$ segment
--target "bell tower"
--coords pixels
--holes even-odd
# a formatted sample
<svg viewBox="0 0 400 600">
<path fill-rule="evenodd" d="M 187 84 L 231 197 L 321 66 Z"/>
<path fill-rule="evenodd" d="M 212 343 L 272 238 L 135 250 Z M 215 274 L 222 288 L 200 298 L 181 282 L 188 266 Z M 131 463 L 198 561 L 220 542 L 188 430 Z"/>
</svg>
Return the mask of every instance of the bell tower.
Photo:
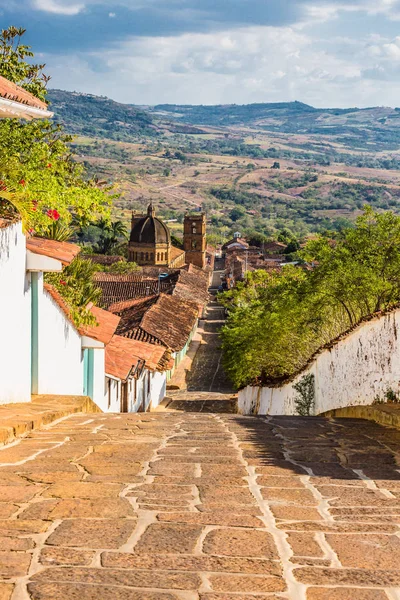
<svg viewBox="0 0 400 600">
<path fill-rule="evenodd" d="M 190 263 L 198 267 L 203 268 L 206 266 L 206 215 L 203 213 L 200 214 L 192 215 L 189 214 L 184 217 L 184 236 L 183 240 L 185 253 L 185 259 L 187 263 Z"/>
</svg>

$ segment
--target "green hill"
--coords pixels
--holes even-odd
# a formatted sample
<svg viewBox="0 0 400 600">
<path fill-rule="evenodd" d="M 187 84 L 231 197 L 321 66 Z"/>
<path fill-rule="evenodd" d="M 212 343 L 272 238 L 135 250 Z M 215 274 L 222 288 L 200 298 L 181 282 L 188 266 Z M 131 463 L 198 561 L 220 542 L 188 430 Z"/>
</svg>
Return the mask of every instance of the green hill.
<svg viewBox="0 0 400 600">
<path fill-rule="evenodd" d="M 64 124 L 71 134 L 125 141 L 131 141 L 139 136 L 152 137 L 157 135 L 158 130 L 154 123 L 152 115 L 131 105 L 119 103 L 105 97 L 53 89 L 48 92 L 48 99 L 55 114 L 55 120 Z"/>
</svg>

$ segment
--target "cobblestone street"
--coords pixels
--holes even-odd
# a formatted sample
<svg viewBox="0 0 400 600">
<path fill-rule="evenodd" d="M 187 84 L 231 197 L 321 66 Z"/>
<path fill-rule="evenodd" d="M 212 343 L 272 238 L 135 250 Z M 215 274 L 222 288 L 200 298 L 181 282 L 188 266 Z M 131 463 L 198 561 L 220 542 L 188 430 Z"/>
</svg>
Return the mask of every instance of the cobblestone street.
<svg viewBox="0 0 400 600">
<path fill-rule="evenodd" d="M 133 600 L 252 600 L 257 598 L 305 600 L 392 600 L 400 598 L 400 476 L 397 463 L 400 446 L 400 431 L 366 421 L 306 419 L 292 417 L 267 419 L 226 415 L 167 412 L 159 414 L 71 416 L 0 450 L 1 483 L 0 488 L 0 600 L 128 599 Z"/>
</svg>

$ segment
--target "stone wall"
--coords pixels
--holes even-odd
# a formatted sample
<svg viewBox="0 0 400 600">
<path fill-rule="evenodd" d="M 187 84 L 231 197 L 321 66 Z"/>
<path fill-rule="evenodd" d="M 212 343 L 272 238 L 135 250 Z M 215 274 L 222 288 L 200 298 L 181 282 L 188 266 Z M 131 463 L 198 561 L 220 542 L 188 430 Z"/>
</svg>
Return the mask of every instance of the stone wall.
<svg viewBox="0 0 400 600">
<path fill-rule="evenodd" d="M 295 399 L 299 396 L 293 386 L 308 374 L 313 374 L 315 379 L 315 414 L 320 414 L 333 409 L 356 405 L 371 405 L 377 397 L 382 399 L 389 388 L 399 394 L 400 390 L 400 308 L 387 314 L 363 323 L 328 349 L 322 350 L 302 373 L 292 380 L 277 387 L 248 387 L 240 391 L 238 400 L 239 410 L 242 414 L 296 415 Z"/>
</svg>

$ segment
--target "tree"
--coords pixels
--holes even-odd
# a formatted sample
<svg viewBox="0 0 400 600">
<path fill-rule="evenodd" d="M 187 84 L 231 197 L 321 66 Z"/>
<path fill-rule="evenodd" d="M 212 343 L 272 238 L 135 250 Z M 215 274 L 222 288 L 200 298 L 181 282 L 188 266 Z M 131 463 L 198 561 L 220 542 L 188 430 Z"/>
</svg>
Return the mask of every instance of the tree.
<svg viewBox="0 0 400 600">
<path fill-rule="evenodd" d="M 233 382 L 239 387 L 252 383 L 271 382 L 294 375 L 302 369 L 314 353 L 356 325 L 364 318 L 374 313 L 392 308 L 400 302 L 400 218 L 392 213 L 378 213 L 367 207 L 362 216 L 357 219 L 355 226 L 339 233 L 336 240 L 321 236 L 309 242 L 299 254 L 301 259 L 315 265 L 310 271 L 299 267 L 286 266 L 280 273 L 252 272 L 247 274 L 246 281 L 222 296 L 221 300 L 229 312 L 226 324 L 222 331 L 225 367 Z"/>
<path fill-rule="evenodd" d="M 0 205 L 0 216 L 4 215 L 8 216 L 13 212 L 23 218 L 25 227 L 43 235 L 51 223 L 60 219 L 67 225 L 74 219 L 81 224 L 88 223 L 96 214 L 107 216 L 109 213 L 111 198 L 107 187 L 87 178 L 84 168 L 74 160 L 68 145 L 72 138 L 64 133 L 63 128 L 48 121 L 22 122 L 16 119 L 5 119 L 0 121 L 0 196 L 4 200 Z M 11 27 L 2 31 L 0 38 L 0 74 L 43 99 L 46 93 L 46 84 L 49 79 L 43 72 L 44 65 L 32 65 L 24 59 L 34 57 L 29 47 L 21 44 L 21 38 L 26 30 Z"/>
<path fill-rule="evenodd" d="M 25 29 L 12 26 L 7 29 L 2 30 L 0 37 L 0 75 L 24 88 L 35 96 L 44 101 L 47 93 L 46 86 L 50 79 L 43 71 L 45 64 L 32 64 L 24 59 L 28 58 L 32 58 L 34 55 L 29 46 L 21 44 L 21 39 L 27 30 Z"/>
<path fill-rule="evenodd" d="M 105 219 L 100 219 L 96 225 L 101 232 L 98 244 L 94 248 L 95 252 L 102 254 L 112 254 L 112 253 L 120 242 L 122 238 L 127 238 L 127 229 L 125 225 L 122 221 L 118 221 L 110 222 Z"/>
<path fill-rule="evenodd" d="M 96 325 L 96 320 L 87 308 L 90 303 L 96 304 L 101 299 L 101 291 L 94 282 L 94 275 L 97 270 L 96 266 L 90 261 L 78 257 L 60 273 L 47 273 L 45 276 L 46 281 L 55 287 L 62 296 L 71 309 L 71 315 L 74 322 L 77 326 L 84 325 Z"/>
</svg>

